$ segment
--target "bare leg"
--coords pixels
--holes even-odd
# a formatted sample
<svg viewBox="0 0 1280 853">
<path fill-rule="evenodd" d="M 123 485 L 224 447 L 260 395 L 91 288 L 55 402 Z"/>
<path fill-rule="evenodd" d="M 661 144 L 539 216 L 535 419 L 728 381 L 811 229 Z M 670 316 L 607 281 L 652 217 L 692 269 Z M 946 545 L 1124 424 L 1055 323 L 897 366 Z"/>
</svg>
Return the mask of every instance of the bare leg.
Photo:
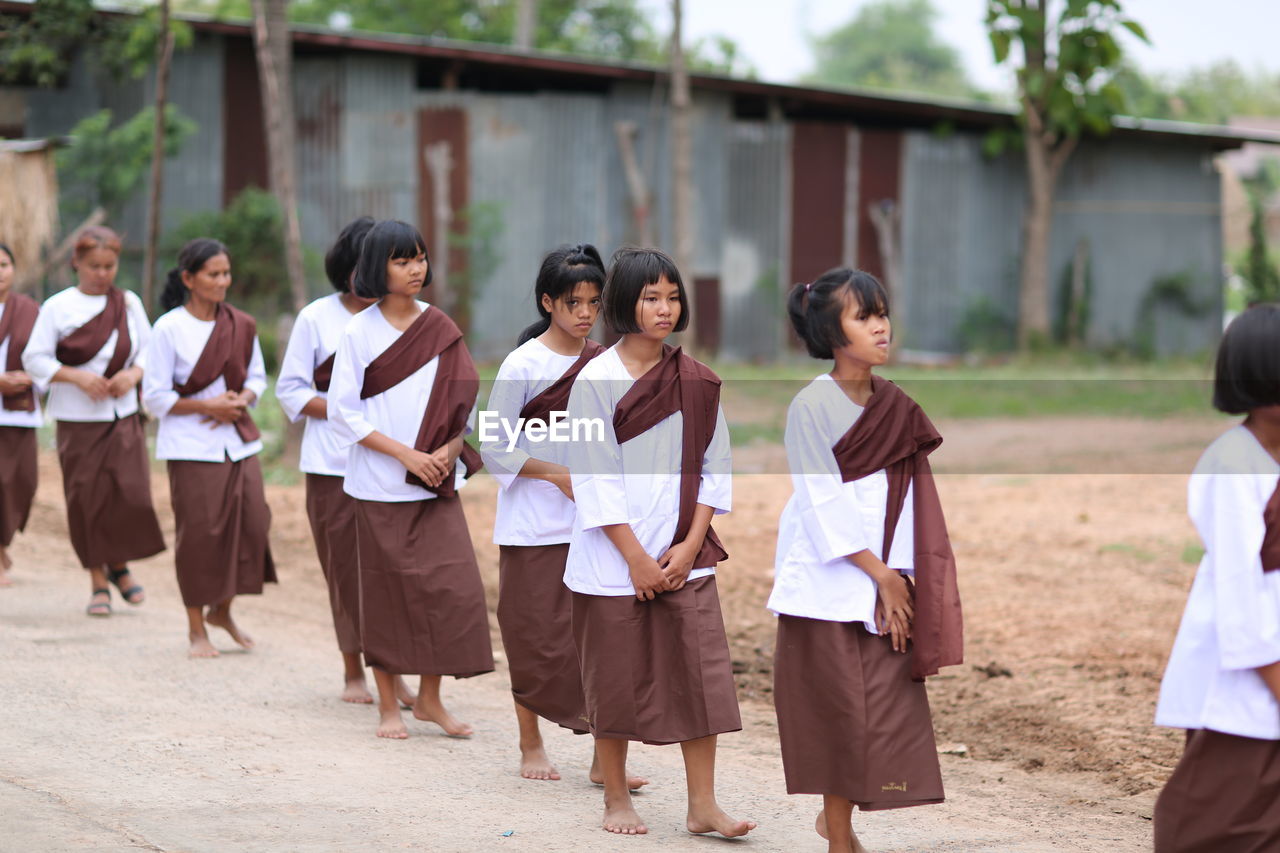
<svg viewBox="0 0 1280 853">
<path fill-rule="evenodd" d="M 440 726 L 447 735 L 455 737 L 470 737 L 474 729 L 468 724 L 457 719 L 444 707 L 440 698 L 441 675 L 422 675 L 418 695 L 413 708 L 413 716 L 420 720 L 432 722 Z"/>
<path fill-rule="evenodd" d="M 515 707 L 519 730 L 519 746 L 521 754 L 520 776 L 524 778 L 534 780 L 560 780 L 561 776 L 546 754 L 539 728 L 538 715 L 516 702 Z"/>
<path fill-rule="evenodd" d="M 604 777 L 600 767 L 599 753 L 598 748 L 594 751 L 593 760 L 589 774 L 589 780 L 595 784 L 600 785 L 604 785 Z M 628 774 L 626 777 L 626 783 L 629 790 L 634 791 L 648 784 L 649 780 L 642 776 Z"/>
<path fill-rule="evenodd" d="M 210 607 L 205 617 L 207 623 L 224 629 L 229 633 L 234 641 L 244 649 L 249 650 L 255 646 L 255 641 L 246 633 L 240 630 L 238 626 L 231 617 L 231 608 L 234 597 Z"/>
<path fill-rule="evenodd" d="M 341 696 L 342 701 L 359 704 L 373 704 L 373 697 L 368 691 L 359 653 L 349 653 L 343 652 L 344 674 L 345 687 Z"/>
<path fill-rule="evenodd" d="M 12 581 L 8 576 L 8 571 L 14 563 L 8 554 L 5 546 L 0 545 L 0 587 L 8 586 L 12 585 Z"/>
<path fill-rule="evenodd" d="M 208 638 L 204 620 L 202 607 L 186 607 L 189 625 L 189 658 L 211 658 L 216 657 L 220 654 L 213 646 Z"/>
<path fill-rule="evenodd" d="M 112 573 L 124 572 L 118 578 L 111 581 L 117 588 L 126 602 L 131 605 L 138 606 L 145 602 L 146 598 L 145 592 L 141 586 L 137 584 L 127 564 L 120 564 L 108 566 Z M 126 596 L 126 590 L 131 594 Z"/>
<path fill-rule="evenodd" d="M 605 788 L 602 827 L 609 832 L 629 835 L 646 834 L 648 830 L 636 811 L 627 785 L 625 768 L 629 741 L 617 739 L 596 738 L 596 753 Z"/>
<path fill-rule="evenodd" d="M 417 694 L 411 691 L 407 684 L 402 676 L 396 675 L 396 694 L 402 706 L 406 710 L 411 710 L 417 699 Z"/>
<path fill-rule="evenodd" d="M 850 801 L 842 797 L 824 794 L 824 809 L 818 815 L 815 828 L 820 836 L 828 840 L 828 853 L 867 853 L 853 830 L 851 822 L 853 806 Z"/>
<path fill-rule="evenodd" d="M 381 669 L 375 667 L 373 671 L 379 697 L 378 707 L 380 720 L 376 733 L 378 737 L 394 739 L 408 739 L 408 731 L 401 717 L 400 709 L 395 692 L 395 682 L 397 677 Z"/>
<path fill-rule="evenodd" d="M 720 808 L 715 798 L 714 783 L 716 748 L 716 736 L 713 735 L 681 743 L 685 766 L 688 794 L 687 829 L 693 833 L 717 832 L 726 837 L 744 836 L 758 825 L 754 822 L 745 820 L 734 820 Z"/>
</svg>

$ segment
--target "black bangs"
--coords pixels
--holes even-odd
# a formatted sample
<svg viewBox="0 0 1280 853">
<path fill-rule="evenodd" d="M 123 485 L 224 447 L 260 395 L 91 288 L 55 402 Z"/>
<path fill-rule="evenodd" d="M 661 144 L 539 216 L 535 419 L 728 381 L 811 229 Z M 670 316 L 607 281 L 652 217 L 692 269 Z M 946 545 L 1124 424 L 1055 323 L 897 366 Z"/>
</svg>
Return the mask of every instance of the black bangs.
<svg viewBox="0 0 1280 853">
<path fill-rule="evenodd" d="M 855 299 L 859 308 L 859 319 L 865 319 L 870 316 L 875 315 L 889 316 L 889 307 L 887 294 L 882 285 L 877 279 L 869 274 L 856 270 L 847 283 L 847 290 L 850 296 Z"/>
<path fill-rule="evenodd" d="M 1213 405 L 1220 411 L 1230 414 L 1244 414 L 1256 408 L 1280 405 L 1280 304 L 1262 303 L 1249 308 L 1233 320 L 1227 329 L 1218 349 L 1213 390 Z"/>
<path fill-rule="evenodd" d="M 617 334 L 634 334 L 640 331 L 636 323 L 636 308 L 645 288 L 665 278 L 677 287 L 681 304 L 680 315 L 672 332 L 681 332 L 688 327 L 690 320 L 690 306 L 683 280 L 672 257 L 656 249 L 622 248 L 613 257 L 604 292 L 604 319 L 607 328 Z"/>
<path fill-rule="evenodd" d="M 354 292 L 362 298 L 381 298 L 387 294 L 386 269 L 387 262 L 394 259 L 413 258 L 423 254 L 428 260 L 428 269 L 424 287 L 432 282 L 432 271 L 425 241 L 417 228 L 405 222 L 394 220 L 386 220 L 375 223 L 361 242 L 359 258 L 355 267 Z"/>
<path fill-rule="evenodd" d="M 407 223 L 392 220 L 382 224 L 389 226 L 384 233 L 385 260 L 413 258 L 427 253 L 425 241 L 418 229 Z"/>
</svg>

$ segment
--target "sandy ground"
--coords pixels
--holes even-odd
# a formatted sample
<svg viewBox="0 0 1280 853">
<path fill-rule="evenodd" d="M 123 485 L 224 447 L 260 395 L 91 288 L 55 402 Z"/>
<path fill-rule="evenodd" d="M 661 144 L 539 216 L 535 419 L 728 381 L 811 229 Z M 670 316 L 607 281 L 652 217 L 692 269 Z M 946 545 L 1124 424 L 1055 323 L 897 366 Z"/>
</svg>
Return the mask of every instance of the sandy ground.
<svg viewBox="0 0 1280 853">
<path fill-rule="evenodd" d="M 377 740 L 372 709 L 339 703 L 340 670 L 321 579 L 306 525 L 301 487 L 269 486 L 281 585 L 237 605 L 241 622 L 261 643 L 250 655 L 215 637 L 226 654 L 211 662 L 185 658 L 185 625 L 169 553 L 136 564 L 151 600 L 135 610 L 118 601 L 111 620 L 82 616 L 88 585 L 67 542 L 56 461 L 46 452 L 33 523 L 13 548 L 15 587 L 0 591 L 0 712 L 11 724 L 0 729 L 0 850 L 395 850 L 613 850 L 659 844 L 668 849 L 822 850 L 811 828 L 818 797 L 786 797 L 768 691 L 773 623 L 762 607 L 769 583 L 775 521 L 790 489 L 776 446 L 736 450 L 735 512 L 717 524 L 732 556 L 719 577 L 742 696 L 745 731 L 721 738 L 719 790 L 726 809 L 761 823 L 746 842 L 718 842 L 685 834 L 681 756 L 676 748 L 635 747 L 633 766 L 654 781 L 637 800 L 652 832 L 647 838 L 614 838 L 598 830 L 600 791 L 585 780 L 590 742 L 559 730 L 545 732 L 566 779 L 556 783 L 523 781 L 516 776 L 515 729 L 505 672 L 446 684 L 446 701 L 478 730 L 471 741 L 450 740 L 414 722 L 407 743 Z M 961 571 L 969 661 L 930 682 L 939 742 L 965 745 L 968 756 L 943 755 L 946 805 L 856 816 L 863 842 L 873 851 L 1148 851 L 1151 806 L 1177 756 L 1180 734 L 1151 727 L 1155 690 L 1194 568 L 1196 539 L 1184 512 L 1185 476 L 1140 471 L 1186 471 L 1223 422 L 1206 419 L 1155 424 L 1148 421 L 963 422 L 940 425 L 948 440 L 936 461 Z M 496 603 L 496 548 L 489 543 L 494 482 L 482 474 L 464 493 L 491 605 Z M 155 477 L 156 501 L 173 543 L 166 483 Z M 1113 459 L 1096 451 L 1100 429 L 1115 437 Z"/>
</svg>

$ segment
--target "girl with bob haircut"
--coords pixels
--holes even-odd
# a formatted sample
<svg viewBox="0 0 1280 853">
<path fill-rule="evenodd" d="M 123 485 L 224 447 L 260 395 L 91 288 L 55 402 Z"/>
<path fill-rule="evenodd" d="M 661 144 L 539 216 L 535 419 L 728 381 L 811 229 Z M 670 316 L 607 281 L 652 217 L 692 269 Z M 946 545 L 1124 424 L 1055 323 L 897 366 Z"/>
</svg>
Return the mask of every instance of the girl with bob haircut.
<svg viewBox="0 0 1280 853">
<path fill-rule="evenodd" d="M 169 271 L 160 302 L 167 312 L 155 323 L 152 359 L 144 387 L 144 400 L 159 420 L 155 455 L 167 463 L 177 538 L 175 561 L 178 582 L 188 619 L 191 658 L 214 658 L 220 654 L 209 640 L 205 624 L 223 628 L 242 649 L 252 649 L 255 641 L 238 627 L 231 612 L 235 595 L 260 594 L 265 583 L 277 581 L 268 538 L 271 516 L 265 497 L 259 454 L 264 446 L 250 412 L 268 386 L 254 318 L 228 304 L 225 298 L 232 281 L 231 260 L 224 244 L 204 237 L 188 242 L 178 254 L 177 266 Z"/>
<path fill-rule="evenodd" d="M 41 309 L 35 301 L 13 289 L 16 273 L 14 255 L 8 246 L 0 243 L 0 587 L 12 585 L 8 575 L 12 560 L 8 553 L 16 532 L 25 528 L 33 502 L 37 484 L 37 429 L 43 421 L 38 397 L 44 391 L 23 368 L 21 358 Z"/>
<path fill-rule="evenodd" d="M 92 594 L 86 613 L 104 618 L 112 613 L 110 585 L 114 584 L 127 603 L 140 606 L 146 594 L 130 573 L 128 562 L 158 554 L 166 548 L 151 498 L 149 465 L 137 390 L 149 361 L 150 324 L 142 304 L 134 293 L 115 287 L 122 241 L 112 229 L 94 226 L 77 235 L 71 261 L 78 284 L 53 295 L 43 305 L 22 358 L 25 370 L 38 385 L 50 387 L 48 411 L 57 422 L 57 443 L 65 495 L 70 539 L 82 566 L 89 572 Z"/>
<path fill-rule="evenodd" d="M 575 511 L 569 473 L 560 443 L 531 441 L 524 431 L 510 450 L 505 431 L 498 431 L 498 439 L 481 445 L 483 462 L 499 483 L 493 542 L 499 546 L 500 585 L 497 615 L 507 655 L 520 737 L 522 778 L 557 781 L 561 775 L 546 755 L 538 723 L 539 716 L 578 733 L 587 732 L 581 677 L 571 627 L 571 596 L 562 582 Z M 513 427 L 520 419 L 548 421 L 553 412 L 564 412 L 573 382 L 583 367 L 605 349 L 588 337 L 597 319 L 606 274 L 602 259 L 592 244 L 560 245 L 543 259 L 533 291 L 540 319 L 522 332 L 519 346 L 502 361 L 492 390 L 487 411 Z M 590 779 L 602 782 L 597 762 L 593 762 Z M 640 787 L 646 780 L 632 778 L 629 787 Z"/>
<path fill-rule="evenodd" d="M 891 338 L 888 298 L 880 283 L 866 272 L 839 267 L 793 289 L 787 298 L 790 321 L 812 357 L 835 360 L 834 369 L 818 376 L 797 394 L 788 408 L 785 443 L 794 490 L 780 518 L 773 590 L 767 605 L 778 617 L 775 663 L 775 702 L 788 794 L 823 794 L 817 827 L 833 853 L 860 853 L 863 849 L 851 825 L 854 805 L 865 811 L 940 803 L 944 796 L 924 678 L 962 660 L 962 626 L 954 560 L 928 457 L 942 439 L 920 407 L 895 385 L 872 373 L 888 361 Z"/>
<path fill-rule="evenodd" d="M 1163 679 L 1156 714 L 1156 725 L 1187 729 L 1185 751 L 1157 801 L 1153 820 L 1156 853 L 1280 850 L 1280 304 L 1258 304 L 1241 313 L 1228 327 L 1217 352 L 1212 404 L 1220 411 L 1245 418 L 1210 444 L 1190 476 L 1187 508 L 1206 549 L 1193 582 Z"/>
<path fill-rule="evenodd" d="M 282 360 L 275 395 L 292 423 L 306 418 L 300 453 L 300 467 L 306 476 L 306 508 L 320 563 L 327 584 L 335 631 L 344 669 L 343 701 L 364 704 L 373 703 L 362 668 L 359 629 L 359 580 L 355 522 L 355 501 L 342 490 L 348 452 L 328 421 L 327 399 L 338 343 L 349 320 L 377 300 L 356 296 L 351 287 L 362 241 L 376 221 L 365 215 L 346 224 L 325 256 L 325 273 L 335 293 L 312 302 L 298 314 Z M 401 700 L 411 704 L 414 698 L 401 681 L 397 688 Z"/>
<path fill-rule="evenodd" d="M 717 590 L 714 566 L 728 556 L 710 526 L 712 515 L 729 511 L 731 500 L 729 433 L 719 404 L 719 379 L 710 369 L 665 343 L 667 336 L 690 323 L 683 278 L 670 258 L 654 249 L 623 249 L 616 254 L 605 287 L 605 322 L 622 340 L 583 367 L 570 393 L 568 416 L 602 423 L 603 436 L 572 446 L 568 463 L 576 508 L 563 581 L 572 592 L 572 628 L 581 668 L 588 726 L 594 737 L 604 784 L 604 829 L 619 834 L 641 834 L 649 831 L 633 807 L 625 767 L 629 741 L 681 745 L 688 784 L 687 829 L 694 833 L 717 832 L 730 838 L 747 834 L 757 824 L 729 817 L 716 802 L 714 782 L 717 735 L 742 729 Z"/>
<path fill-rule="evenodd" d="M 470 677 L 494 670 L 483 587 L 457 490 L 480 465 L 478 454 L 464 443 L 479 386 L 478 375 L 459 329 L 440 309 L 416 299 L 432 278 L 424 240 L 415 227 L 395 220 L 376 223 L 363 240 L 354 280 L 355 294 L 378 302 L 349 320 L 339 340 L 328 398 L 328 417 L 340 447 L 350 447 L 343 482 L 344 492 L 354 499 L 361 606 L 361 645 L 367 665 L 373 667 L 379 695 L 379 737 L 401 739 L 409 736 L 399 710 L 396 676 L 417 674 L 422 682 L 412 711 L 416 718 L 437 723 L 449 736 L 468 737 L 473 729 L 446 710 L 440 699 L 441 676 Z"/>
</svg>

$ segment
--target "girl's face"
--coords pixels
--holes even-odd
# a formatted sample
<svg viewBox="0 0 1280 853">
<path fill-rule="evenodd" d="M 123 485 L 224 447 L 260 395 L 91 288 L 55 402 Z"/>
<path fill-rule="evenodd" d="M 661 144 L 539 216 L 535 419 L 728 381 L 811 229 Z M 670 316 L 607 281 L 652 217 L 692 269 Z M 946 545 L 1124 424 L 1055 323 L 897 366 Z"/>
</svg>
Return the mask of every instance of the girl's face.
<svg viewBox="0 0 1280 853">
<path fill-rule="evenodd" d="M 579 339 L 584 339 L 589 335 L 597 319 L 601 305 L 601 287 L 593 282 L 579 282 L 571 292 L 553 300 L 546 293 L 542 297 L 542 306 L 551 316 L 551 323 L 567 334 Z"/>
<path fill-rule="evenodd" d="M 228 255 L 221 253 L 210 257 L 197 272 L 193 273 L 183 271 L 182 280 L 194 298 L 207 303 L 219 303 L 225 300 L 227 291 L 231 283 L 231 269 Z"/>
<path fill-rule="evenodd" d="M 119 258 L 115 252 L 103 247 L 98 247 L 87 252 L 75 260 L 74 264 L 79 284 L 82 290 L 92 294 L 103 294 L 114 284 L 117 275 Z"/>
<path fill-rule="evenodd" d="M 15 278 L 15 266 L 12 257 L 6 252 L 0 249 L 0 299 L 7 298 Z"/>
<path fill-rule="evenodd" d="M 656 282 L 645 286 L 636 307 L 636 324 L 642 336 L 661 341 L 670 335 L 681 315 L 683 306 L 681 300 L 679 287 L 664 276 Z"/>
<path fill-rule="evenodd" d="M 839 351 L 847 358 L 870 366 L 883 365 L 888 361 L 891 336 L 891 324 L 887 313 L 880 311 L 866 311 L 853 293 L 849 293 L 840 322 L 847 342 Z"/>
<path fill-rule="evenodd" d="M 420 252 L 415 257 L 399 258 L 392 258 L 387 261 L 387 293 L 414 298 L 423 289 L 428 269 L 428 265 L 425 252 Z"/>
</svg>

